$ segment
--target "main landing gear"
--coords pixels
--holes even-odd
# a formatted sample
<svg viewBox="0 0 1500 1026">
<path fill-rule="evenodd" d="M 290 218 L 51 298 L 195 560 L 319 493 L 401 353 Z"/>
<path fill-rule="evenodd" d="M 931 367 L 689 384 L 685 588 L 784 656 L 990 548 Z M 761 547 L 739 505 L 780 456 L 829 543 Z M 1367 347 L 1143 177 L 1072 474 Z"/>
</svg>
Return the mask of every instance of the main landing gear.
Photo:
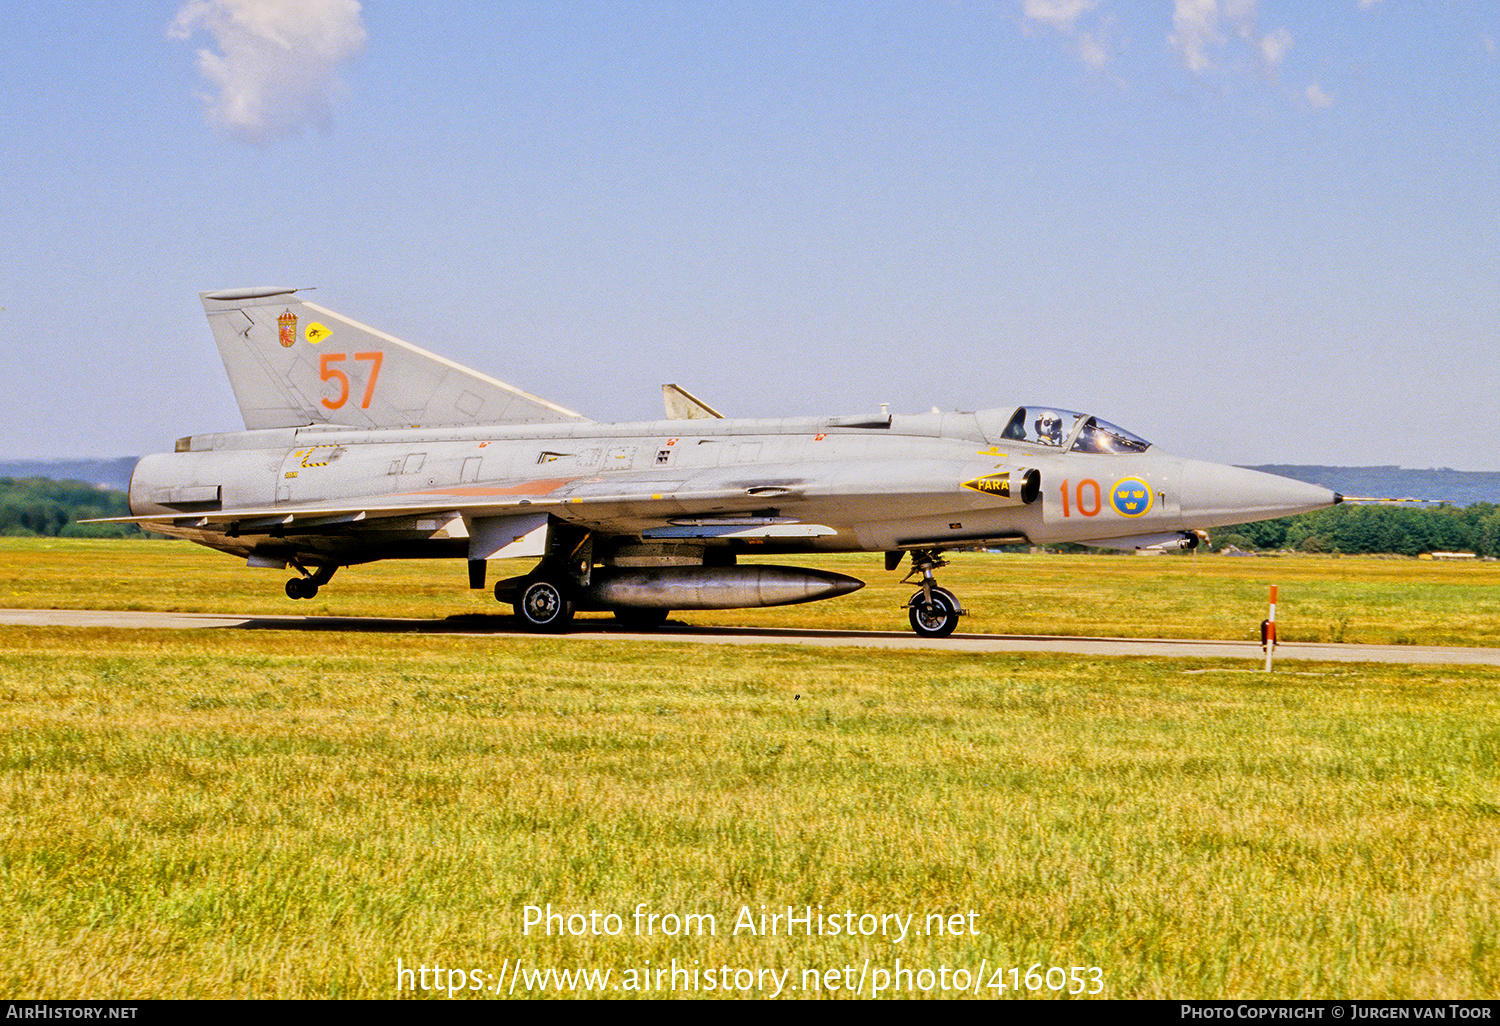
<svg viewBox="0 0 1500 1026">
<path fill-rule="evenodd" d="M 591 532 L 562 524 L 554 519 L 548 531 L 547 551 L 539 565 L 526 577 L 509 579 L 497 583 L 493 592 L 497 601 L 512 603 L 519 623 L 524 629 L 541 632 L 564 631 L 572 620 L 580 599 L 588 588 L 593 561 Z"/>
<path fill-rule="evenodd" d="M 321 586 L 329 582 L 337 569 L 337 565 L 327 564 L 318 567 L 312 573 L 302 564 L 294 561 L 292 564 L 303 576 L 289 579 L 285 586 L 285 593 L 289 599 L 310 599 L 316 596 Z"/>
<path fill-rule="evenodd" d="M 919 636 L 935 638 L 947 637 L 955 631 L 960 616 L 966 615 L 955 594 L 936 585 L 934 570 L 947 565 L 948 561 L 941 557 L 939 550 L 915 549 L 911 552 L 911 569 L 901 583 L 920 575 L 921 587 L 907 603 L 911 627 Z"/>
</svg>

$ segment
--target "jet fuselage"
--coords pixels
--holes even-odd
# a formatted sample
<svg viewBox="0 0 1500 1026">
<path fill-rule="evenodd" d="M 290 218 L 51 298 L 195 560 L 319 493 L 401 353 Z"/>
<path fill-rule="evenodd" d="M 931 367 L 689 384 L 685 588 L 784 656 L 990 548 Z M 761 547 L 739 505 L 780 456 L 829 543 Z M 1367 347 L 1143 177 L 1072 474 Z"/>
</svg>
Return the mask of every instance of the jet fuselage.
<svg viewBox="0 0 1500 1026">
<path fill-rule="evenodd" d="M 823 570 L 737 562 L 741 554 L 883 550 L 889 570 L 907 553 L 921 588 L 908 603 L 913 629 L 933 637 L 948 635 L 965 610 L 933 577 L 945 551 L 1007 544 L 1076 542 L 1126 549 L 1191 548 L 1202 529 L 1294 514 L 1340 501 L 1332 491 L 1264 474 L 1176 457 L 1103 420 L 1047 406 L 915 415 L 863 414 L 825 418 L 730 419 L 674 385 L 663 386 L 668 421 L 600 423 L 306 300 L 287 288 L 244 288 L 202 293 L 203 306 L 248 431 L 188 436 L 171 452 L 142 458 L 131 481 L 131 518 L 145 527 L 238 555 L 255 567 L 296 568 L 287 597 L 311 599 L 341 566 L 387 558 L 465 558 L 470 588 L 484 588 L 488 560 L 511 557 L 540 558 L 531 573 L 496 583 L 494 595 L 534 629 L 560 629 L 577 609 L 608 609 L 635 624 L 661 623 L 670 609 L 732 608 L 817 600 L 860 588 L 859 579 Z"/>
<path fill-rule="evenodd" d="M 958 548 L 1000 543 L 1052 544 L 1167 535 L 1316 509 L 1335 501 L 1326 489 L 1255 472 L 1175 457 L 1152 447 L 1137 453 L 1090 453 L 1002 437 L 1011 410 L 966 413 L 760 420 L 741 419 L 366 430 L 323 426 L 190 436 L 178 452 L 145 457 L 131 480 L 131 505 L 135 515 L 176 516 L 158 527 L 236 554 L 301 551 L 310 559 L 337 555 L 342 563 L 378 558 L 397 536 L 411 555 L 463 555 L 466 537 L 461 510 L 493 503 L 545 512 L 602 533 L 669 544 L 725 544 L 743 551 L 891 551 L 915 547 Z M 413 514 L 275 531 L 275 509 L 339 509 L 411 507 Z M 758 536 L 713 535 L 674 522 L 720 518 L 770 521 Z M 1039 487 L 1032 502 L 1022 497 L 1022 478 L 1032 471 Z M 985 484 L 1002 474 L 1012 486 L 1004 496 Z M 222 519 L 235 509 L 248 511 L 239 523 Z M 194 514 L 215 513 L 213 529 Z"/>
</svg>

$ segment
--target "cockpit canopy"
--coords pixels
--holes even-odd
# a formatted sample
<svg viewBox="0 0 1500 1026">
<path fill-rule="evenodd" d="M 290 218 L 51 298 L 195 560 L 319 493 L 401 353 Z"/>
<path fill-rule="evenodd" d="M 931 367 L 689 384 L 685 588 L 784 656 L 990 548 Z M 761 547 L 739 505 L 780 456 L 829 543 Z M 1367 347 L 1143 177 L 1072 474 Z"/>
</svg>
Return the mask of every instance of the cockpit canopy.
<svg viewBox="0 0 1500 1026">
<path fill-rule="evenodd" d="M 1018 407 L 1002 433 L 1005 439 L 1058 447 L 1069 445 L 1071 451 L 1101 454 L 1140 453 L 1150 447 L 1150 443 L 1128 431 L 1092 416 L 1050 407 Z"/>
</svg>

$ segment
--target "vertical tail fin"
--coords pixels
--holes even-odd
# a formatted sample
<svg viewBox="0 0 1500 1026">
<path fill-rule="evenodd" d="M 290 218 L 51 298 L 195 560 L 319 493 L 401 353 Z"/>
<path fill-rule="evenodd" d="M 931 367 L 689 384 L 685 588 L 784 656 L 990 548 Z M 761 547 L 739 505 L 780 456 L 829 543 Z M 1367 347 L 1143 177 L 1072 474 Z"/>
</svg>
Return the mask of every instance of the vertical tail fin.
<svg viewBox="0 0 1500 1026">
<path fill-rule="evenodd" d="M 582 420 L 581 415 L 294 296 L 295 289 L 258 288 L 206 292 L 199 295 L 247 427 L 253 429 L 325 423 L 369 428 L 491 423 L 526 423 Z"/>
</svg>

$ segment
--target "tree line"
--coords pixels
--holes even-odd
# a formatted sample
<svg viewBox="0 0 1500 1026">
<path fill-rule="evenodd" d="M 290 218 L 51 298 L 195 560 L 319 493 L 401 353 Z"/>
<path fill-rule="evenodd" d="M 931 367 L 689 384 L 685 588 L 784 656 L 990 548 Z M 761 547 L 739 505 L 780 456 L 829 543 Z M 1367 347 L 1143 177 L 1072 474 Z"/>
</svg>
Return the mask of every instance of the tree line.
<svg viewBox="0 0 1500 1026">
<path fill-rule="evenodd" d="M 1230 545 L 1247 550 L 1292 550 L 1314 553 L 1370 554 L 1385 553 L 1411 556 L 1432 551 L 1472 552 L 1477 555 L 1500 557 L 1500 507 L 1492 503 L 1477 503 L 1462 507 L 1444 505 L 1432 507 L 1383 505 L 1360 505 L 1347 503 L 1294 517 L 1218 529 L 1210 533 L 1212 547 L 1217 551 Z"/>
<path fill-rule="evenodd" d="M 94 537 L 142 537 L 143 533 L 133 524 L 81 524 L 76 521 L 101 517 L 130 516 L 127 493 L 76 481 L 59 481 L 42 478 L 22 478 L 0 477 L 0 536 Z"/>
</svg>

